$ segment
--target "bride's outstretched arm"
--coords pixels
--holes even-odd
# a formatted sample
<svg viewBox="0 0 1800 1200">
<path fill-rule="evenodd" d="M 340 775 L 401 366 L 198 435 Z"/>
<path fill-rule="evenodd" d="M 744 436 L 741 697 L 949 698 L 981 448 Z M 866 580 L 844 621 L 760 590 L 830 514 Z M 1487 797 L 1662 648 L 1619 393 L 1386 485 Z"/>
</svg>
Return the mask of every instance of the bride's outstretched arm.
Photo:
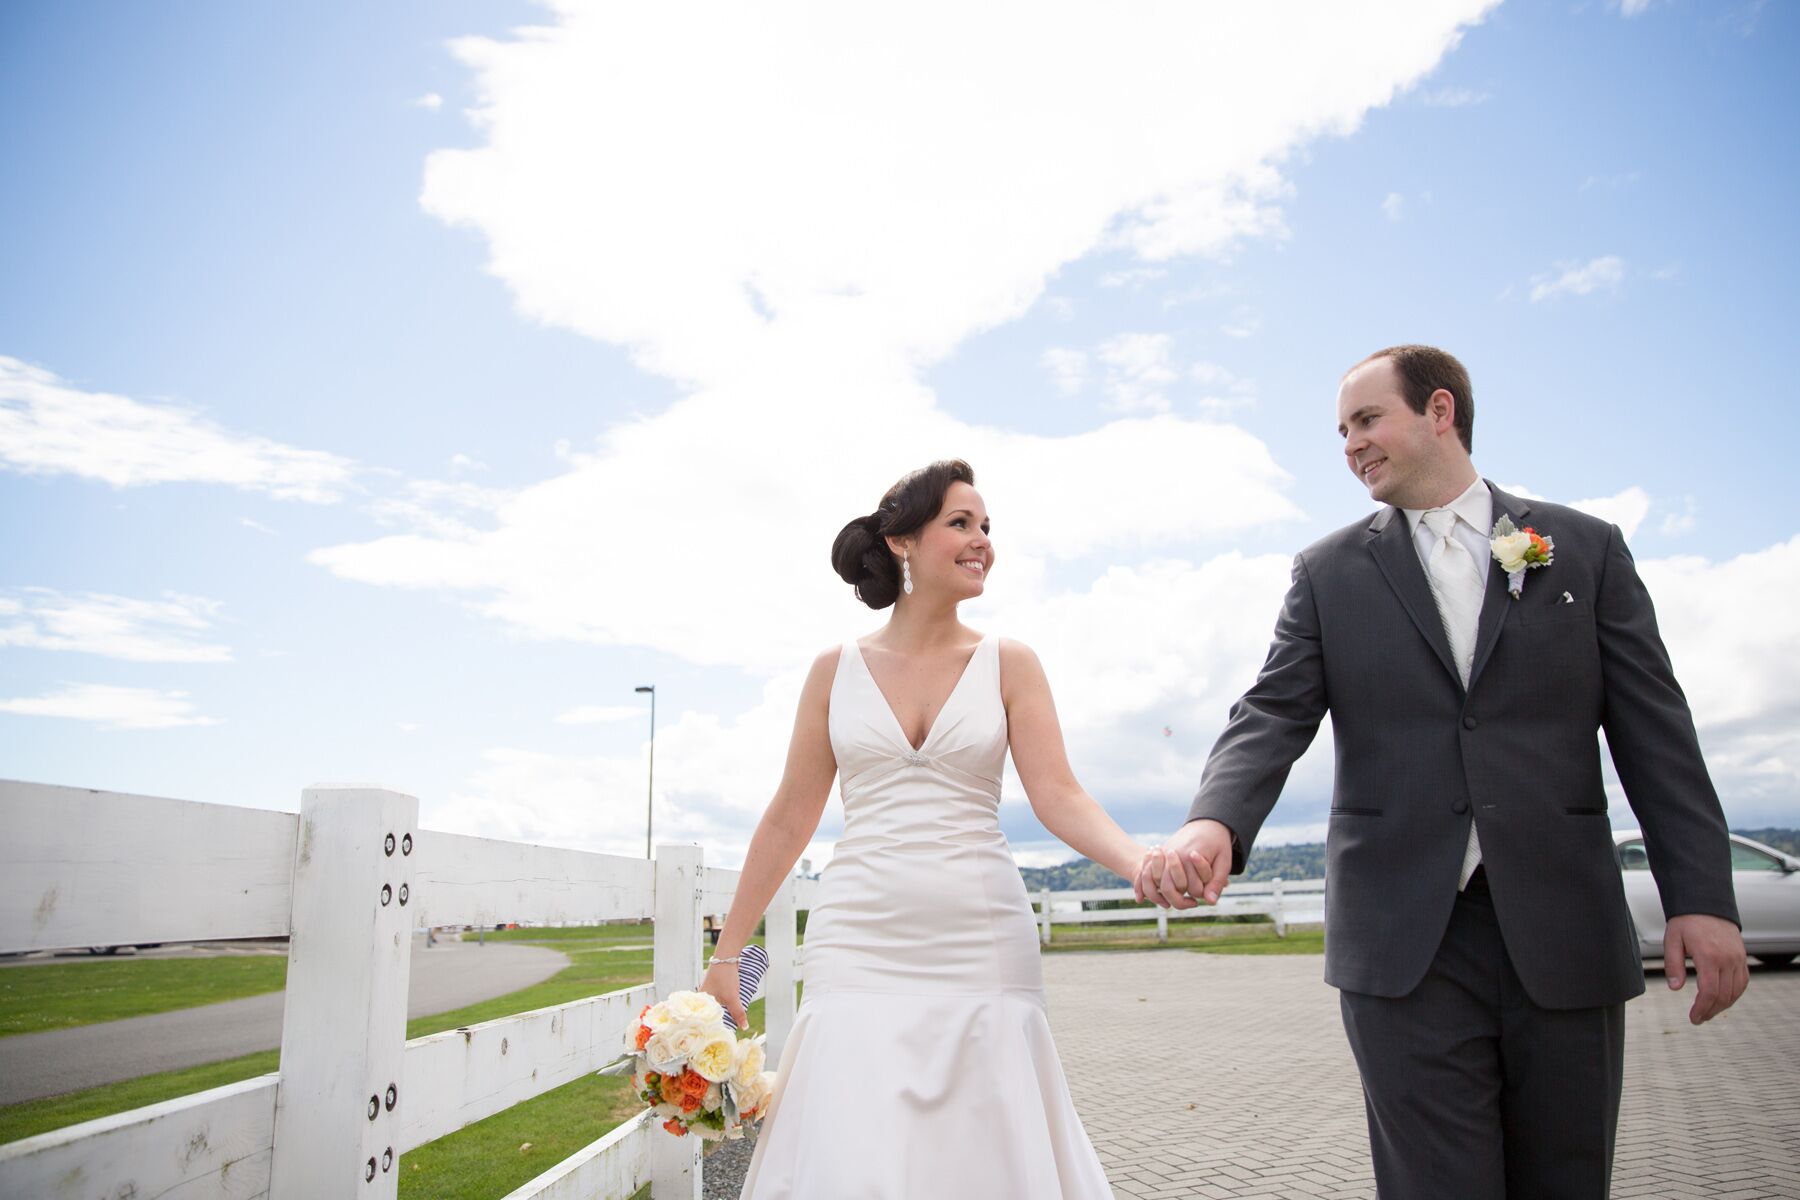
<svg viewBox="0 0 1800 1200">
<path fill-rule="evenodd" d="M 1036 654 L 1022 643 L 1003 638 L 1000 649 L 1002 691 L 1007 713 L 1011 753 L 1030 803 L 1044 826 L 1067 845 L 1125 878 L 1134 880 L 1148 850 L 1123 830 L 1078 782 L 1069 764 L 1048 680 Z"/>
<path fill-rule="evenodd" d="M 830 692 L 840 651 L 836 647 L 817 657 L 803 686 L 782 779 L 751 840 L 732 905 L 714 951 L 715 958 L 735 958 L 747 944 L 765 910 L 815 832 L 837 771 L 827 727 Z M 739 999 L 736 963 L 720 963 L 709 968 L 700 987 L 726 1007 L 741 1030 L 745 1025 L 745 1014 Z"/>
</svg>

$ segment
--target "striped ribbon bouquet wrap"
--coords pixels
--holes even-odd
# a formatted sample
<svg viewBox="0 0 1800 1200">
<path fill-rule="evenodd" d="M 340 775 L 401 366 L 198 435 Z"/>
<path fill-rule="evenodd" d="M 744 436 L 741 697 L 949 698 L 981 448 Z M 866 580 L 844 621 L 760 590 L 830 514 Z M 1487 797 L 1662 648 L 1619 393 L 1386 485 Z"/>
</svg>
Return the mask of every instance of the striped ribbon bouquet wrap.
<svg viewBox="0 0 1800 1200">
<path fill-rule="evenodd" d="M 764 1037 L 736 1037 L 734 1024 L 716 999 L 699 991 L 679 991 L 643 1009 L 636 1024 L 627 1030 L 625 1055 L 601 1070 L 602 1075 L 630 1074 L 636 1094 L 663 1119 L 663 1128 L 676 1136 L 696 1135 L 709 1143 L 742 1137 L 744 1124 L 761 1118 L 773 1094 L 774 1073 L 765 1071 Z M 740 1001 L 746 1008 L 754 998 L 769 959 L 760 946 L 747 946 L 739 963 Z"/>
</svg>

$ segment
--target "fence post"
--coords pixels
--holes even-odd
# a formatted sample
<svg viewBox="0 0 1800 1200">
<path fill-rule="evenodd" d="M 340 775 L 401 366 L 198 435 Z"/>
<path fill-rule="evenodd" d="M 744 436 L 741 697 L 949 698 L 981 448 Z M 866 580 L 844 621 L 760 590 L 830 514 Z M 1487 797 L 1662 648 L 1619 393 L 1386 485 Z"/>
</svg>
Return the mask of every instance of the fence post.
<svg viewBox="0 0 1800 1200">
<path fill-rule="evenodd" d="M 658 999 L 665 999 L 674 991 L 696 989 L 702 976 L 701 943 L 703 893 L 702 852 L 698 845 L 661 845 L 656 849 L 653 943 L 653 984 Z M 652 1200 L 701 1200 L 700 1140 L 697 1136 L 677 1137 L 658 1128 L 652 1129 L 651 1186 Z"/>
<path fill-rule="evenodd" d="M 358 1200 L 390 1200 L 397 1195 L 400 1106 L 407 1098 L 402 1074 L 411 953 L 411 898 L 418 803 L 414 797 L 372 787 L 316 787 L 303 790 L 291 902 L 292 916 L 269 1193 L 272 1200 L 354 1197 Z"/>
<path fill-rule="evenodd" d="M 791 875 L 777 891 L 765 913 L 765 948 L 769 954 L 769 964 L 764 983 L 766 1050 L 770 1063 L 778 1063 L 786 1039 L 792 1028 L 796 1013 L 795 967 L 798 950 L 797 940 L 796 881 Z"/>
<path fill-rule="evenodd" d="M 1283 880 L 1279 876 L 1273 880 L 1272 895 L 1272 912 L 1277 938 L 1285 938 L 1287 927 L 1284 909 L 1284 893 Z"/>
<path fill-rule="evenodd" d="M 1040 894 L 1041 941 L 1043 945 L 1049 945 L 1052 939 L 1051 918 L 1051 892 L 1047 887 Z"/>
<path fill-rule="evenodd" d="M 1166 943 L 1168 939 L 1168 919 L 1167 912 L 1159 906 L 1157 910 L 1157 938 L 1160 943 Z"/>
</svg>

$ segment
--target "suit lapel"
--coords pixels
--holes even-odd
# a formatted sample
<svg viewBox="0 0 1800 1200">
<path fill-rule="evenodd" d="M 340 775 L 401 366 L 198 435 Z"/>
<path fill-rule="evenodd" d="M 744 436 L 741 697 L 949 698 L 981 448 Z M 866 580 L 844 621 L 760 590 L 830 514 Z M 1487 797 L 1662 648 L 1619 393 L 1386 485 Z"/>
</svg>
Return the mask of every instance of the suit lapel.
<svg viewBox="0 0 1800 1200">
<path fill-rule="evenodd" d="M 1437 606 L 1412 539 L 1407 519 L 1400 510 L 1391 506 L 1377 513 L 1371 524 L 1368 544 L 1377 564 L 1411 619 L 1429 644 L 1452 679 L 1460 688 L 1461 682 Z M 1484 617 L 1488 606 L 1484 600 Z"/>
<path fill-rule="evenodd" d="M 1506 618 L 1514 603 L 1507 589 L 1506 573 L 1489 557 L 1486 586 L 1472 662 L 1469 687 L 1471 691 L 1492 652 Z M 1492 497 L 1494 522 L 1504 515 L 1511 518 L 1515 526 L 1522 528 L 1531 510 L 1528 502 L 1503 492 L 1490 482 L 1488 486 Z"/>
</svg>

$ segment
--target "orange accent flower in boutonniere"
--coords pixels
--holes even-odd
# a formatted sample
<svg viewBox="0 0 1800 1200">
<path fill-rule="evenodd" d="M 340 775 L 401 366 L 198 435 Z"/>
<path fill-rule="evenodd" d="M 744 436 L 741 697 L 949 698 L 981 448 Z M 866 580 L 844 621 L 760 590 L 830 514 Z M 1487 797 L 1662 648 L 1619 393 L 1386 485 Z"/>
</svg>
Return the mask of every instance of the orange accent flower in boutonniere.
<svg viewBox="0 0 1800 1200">
<path fill-rule="evenodd" d="M 1522 592 L 1524 576 L 1528 570 L 1550 566 L 1554 560 L 1554 547 L 1553 540 L 1529 527 L 1519 530 L 1508 516 L 1502 515 L 1493 528 L 1490 538 L 1490 546 L 1493 556 L 1507 576 L 1508 590 L 1513 599 L 1518 599 Z"/>
</svg>

